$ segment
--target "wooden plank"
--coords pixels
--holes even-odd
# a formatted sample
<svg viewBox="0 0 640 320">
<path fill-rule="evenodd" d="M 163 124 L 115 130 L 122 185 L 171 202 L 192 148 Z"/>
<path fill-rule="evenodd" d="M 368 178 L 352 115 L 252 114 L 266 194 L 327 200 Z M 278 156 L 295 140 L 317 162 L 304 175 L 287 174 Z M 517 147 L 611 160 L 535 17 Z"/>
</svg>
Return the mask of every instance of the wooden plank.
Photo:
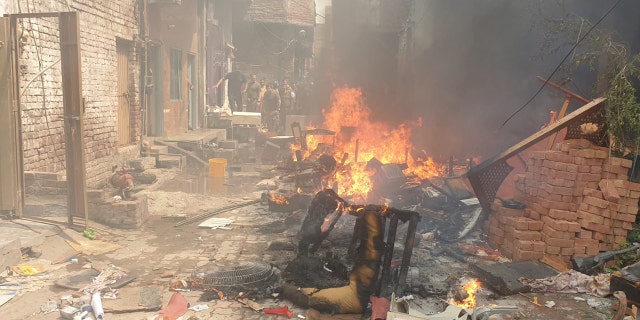
<svg viewBox="0 0 640 320">
<path fill-rule="evenodd" d="M 84 109 L 82 94 L 81 75 L 80 40 L 78 14 L 77 12 L 60 13 L 59 23 L 60 27 L 61 67 L 63 98 L 65 142 L 66 171 L 68 187 L 68 224 L 73 226 L 73 215 L 84 217 L 88 221 L 86 186 L 86 170 L 83 135 L 84 131 L 83 127 Z"/>
<path fill-rule="evenodd" d="M 606 98 L 601 97 L 595 99 L 569 114 L 565 117 L 559 120 L 545 128 L 537 132 L 513 146 L 473 168 L 469 171 L 468 175 L 471 176 L 488 167 L 499 160 L 506 159 L 533 145 L 568 125 L 572 121 L 579 116 L 584 113 L 606 101 Z"/>
<path fill-rule="evenodd" d="M 15 85 L 13 81 L 11 65 L 11 52 L 10 18 L 0 18 L 0 40 L 2 44 L 0 46 L 0 138 L 0 150 L 4 150 L 0 154 L 0 211 L 7 211 L 12 212 L 16 210 L 19 204 L 19 192 L 18 169 L 18 142 L 16 138 L 16 128 L 17 124 L 15 118 L 17 114 L 17 110 L 13 100 L 13 89 Z"/>
</svg>

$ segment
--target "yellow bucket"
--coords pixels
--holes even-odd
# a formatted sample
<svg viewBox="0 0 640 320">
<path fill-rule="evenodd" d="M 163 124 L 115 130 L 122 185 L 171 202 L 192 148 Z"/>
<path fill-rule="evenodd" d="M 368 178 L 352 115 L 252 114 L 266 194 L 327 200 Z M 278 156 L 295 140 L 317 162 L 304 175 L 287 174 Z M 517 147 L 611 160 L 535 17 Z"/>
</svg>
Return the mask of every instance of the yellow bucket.
<svg viewBox="0 0 640 320">
<path fill-rule="evenodd" d="M 227 161 L 225 158 L 212 158 L 210 159 L 209 160 L 209 176 L 211 177 L 220 178 L 224 178 L 225 176 Z"/>
</svg>

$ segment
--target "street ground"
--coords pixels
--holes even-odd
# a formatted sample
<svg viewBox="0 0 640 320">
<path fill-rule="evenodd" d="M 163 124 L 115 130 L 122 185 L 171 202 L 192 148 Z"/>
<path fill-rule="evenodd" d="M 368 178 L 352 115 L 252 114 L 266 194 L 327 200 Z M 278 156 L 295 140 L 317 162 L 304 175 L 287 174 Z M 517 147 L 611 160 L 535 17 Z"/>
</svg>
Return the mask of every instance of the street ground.
<svg viewBox="0 0 640 320">
<path fill-rule="evenodd" d="M 22 236 L 43 238 L 31 251 L 42 254 L 37 258 L 23 258 L 23 265 L 41 265 L 45 272 L 29 276 L 9 275 L 6 271 L 0 275 L 3 282 L 14 281 L 21 283 L 22 288 L 17 295 L 0 307 L 0 319 L 61 319 L 59 311 L 47 306 L 61 304 L 61 298 L 71 295 L 78 296 L 77 291 L 64 288 L 55 283 L 67 280 L 70 275 L 89 268 L 102 270 L 111 265 L 125 271 L 133 280 L 120 288 L 119 292 L 140 292 L 140 288 L 157 286 L 161 288 L 161 308 L 166 307 L 173 293 L 170 289 L 182 280 L 189 280 L 195 272 L 213 265 L 229 266 L 250 263 L 268 263 L 283 271 L 295 255 L 296 237 L 304 212 L 270 212 L 266 205 L 258 203 L 210 216 L 233 219 L 226 229 L 213 229 L 197 227 L 204 219 L 177 227 L 176 223 L 187 217 L 194 217 L 231 204 L 259 199 L 261 192 L 254 185 L 263 178 L 278 176 L 271 166 L 246 166 L 222 185 L 202 187 L 197 176 L 172 169 L 153 169 L 159 180 L 138 193 L 149 196 L 149 220 L 138 230 L 116 229 L 90 222 L 90 226 L 96 230 L 97 240 L 84 239 L 80 232 L 61 225 L 57 226 L 20 219 L 0 221 L 0 228 L 7 232 L 19 229 Z M 520 311 L 501 315 L 493 315 L 490 319 L 611 319 L 617 300 L 611 297 L 603 298 L 582 294 L 528 293 L 524 295 L 500 296 L 484 285 L 477 294 L 478 305 L 516 306 Z M 409 276 L 410 287 L 417 289 L 410 307 L 428 314 L 442 312 L 446 305 L 445 300 L 453 278 L 475 277 L 468 265 L 444 254 L 442 244 L 425 234 L 420 237 L 414 249 Z M 285 317 L 256 312 L 233 299 L 234 290 L 228 290 L 222 301 L 218 295 L 188 289 L 182 293 L 191 306 L 206 305 L 208 309 L 200 311 L 188 311 L 181 319 L 276 319 Z M 255 295 L 256 301 L 267 309 L 286 306 L 293 311 L 293 317 L 303 316 L 308 312 L 275 295 Z M 64 221 L 64 199 L 51 200 L 43 196 L 26 200 L 50 208 L 45 215 L 50 219 Z M 347 216 L 335 229 L 324 246 L 342 246 L 342 240 L 349 237 L 352 231 L 353 219 Z M 153 319 L 159 310 L 147 311 L 107 312 L 104 319 Z M 65 255 L 65 239 L 79 243 L 79 253 L 67 260 L 57 263 L 58 258 Z M 127 301 L 112 300 L 111 305 L 123 304 Z M 555 305 L 551 307 L 543 306 L 551 300 Z M 532 302 L 535 295 L 538 305 Z M 337 253 L 342 248 L 334 248 Z"/>
</svg>

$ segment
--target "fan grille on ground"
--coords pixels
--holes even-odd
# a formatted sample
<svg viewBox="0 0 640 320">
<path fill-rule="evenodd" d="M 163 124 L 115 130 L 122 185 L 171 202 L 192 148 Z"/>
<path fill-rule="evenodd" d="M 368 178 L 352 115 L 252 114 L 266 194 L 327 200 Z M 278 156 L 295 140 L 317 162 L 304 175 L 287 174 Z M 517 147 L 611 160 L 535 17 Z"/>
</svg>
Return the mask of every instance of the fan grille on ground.
<svg viewBox="0 0 640 320">
<path fill-rule="evenodd" d="M 271 265 L 264 263 L 249 263 L 239 266 L 211 268 L 204 270 L 197 270 L 192 273 L 192 282 L 200 286 L 206 286 L 219 287 L 230 286 L 245 285 L 267 280 L 273 275 L 274 271 L 273 267 Z"/>
</svg>

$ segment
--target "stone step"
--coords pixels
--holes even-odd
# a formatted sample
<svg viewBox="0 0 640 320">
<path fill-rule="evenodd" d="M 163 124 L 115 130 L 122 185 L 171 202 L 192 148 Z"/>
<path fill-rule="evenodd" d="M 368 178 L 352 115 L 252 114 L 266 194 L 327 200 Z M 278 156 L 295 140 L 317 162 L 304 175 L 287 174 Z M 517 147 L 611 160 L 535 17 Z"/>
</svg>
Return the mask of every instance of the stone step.
<svg viewBox="0 0 640 320">
<path fill-rule="evenodd" d="M 167 146 L 159 145 L 154 145 L 149 147 L 149 155 L 154 156 L 165 154 L 169 154 L 169 150 Z"/>
<path fill-rule="evenodd" d="M 164 168 L 177 168 L 182 169 L 182 167 L 186 164 L 187 158 L 186 156 L 182 155 L 159 155 L 158 158 L 157 163 L 157 167 Z"/>
</svg>

